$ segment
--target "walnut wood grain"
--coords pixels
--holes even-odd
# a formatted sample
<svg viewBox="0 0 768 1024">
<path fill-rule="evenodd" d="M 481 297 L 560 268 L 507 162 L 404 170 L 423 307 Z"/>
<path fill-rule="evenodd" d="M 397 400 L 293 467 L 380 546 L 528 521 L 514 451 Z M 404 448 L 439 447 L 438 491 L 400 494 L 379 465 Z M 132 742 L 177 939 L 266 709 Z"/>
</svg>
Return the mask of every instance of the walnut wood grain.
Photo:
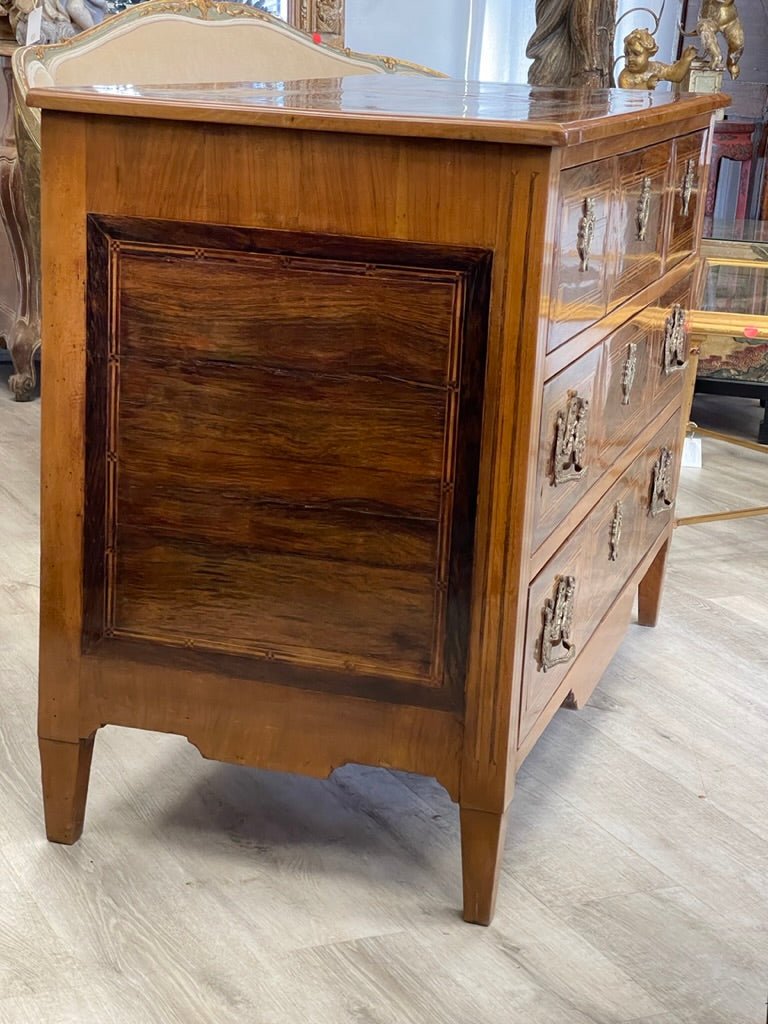
<svg viewBox="0 0 768 1024">
<path fill-rule="evenodd" d="M 334 670 L 344 691 L 382 697 L 389 679 L 447 691 L 455 704 L 462 703 L 468 614 L 490 259 L 484 252 L 336 238 L 326 244 L 313 236 L 207 228 L 206 234 L 183 225 L 92 219 L 90 232 L 88 481 L 86 541 L 94 567 L 86 596 L 89 643 L 124 640 L 265 660 L 267 679 L 295 680 L 278 663 Z"/>
<path fill-rule="evenodd" d="M 728 105 L 729 99 L 717 93 L 683 97 L 673 92 L 644 92 L 602 89 L 567 89 L 398 75 L 370 75 L 334 79 L 272 83 L 254 89 L 254 83 L 212 83 L 178 87 L 122 86 L 114 90 L 96 87 L 38 88 L 30 90 L 28 104 L 43 109 L 131 117 L 272 127 L 391 136 L 424 137 L 549 146 L 581 145 L 658 126 L 668 127 Z M 623 150 L 634 148 L 629 138 L 622 143 Z"/>
<path fill-rule="evenodd" d="M 659 391 L 639 359 L 638 413 L 618 410 L 623 350 L 657 330 L 667 297 L 686 287 L 693 255 L 666 271 L 671 191 L 667 191 L 661 262 L 653 254 L 622 302 L 611 292 L 618 266 L 613 222 L 623 186 L 647 167 L 633 138 L 664 146 L 697 130 L 719 100 L 479 89 L 476 115 L 459 114 L 453 85 L 432 102 L 407 80 L 380 93 L 349 80 L 314 86 L 112 95 L 71 91 L 43 112 L 45 317 L 42 531 L 40 733 L 45 777 L 56 775 L 49 741 L 66 745 L 67 756 L 104 723 L 183 734 L 209 758 L 321 776 L 350 761 L 432 775 L 463 809 L 465 916 L 486 923 L 492 915 L 503 837 L 517 766 L 570 690 L 583 701 L 621 640 L 635 590 L 671 531 L 671 515 L 627 514 L 623 548 L 610 560 L 615 501 L 650 501 L 652 473 L 662 447 L 674 450 L 680 434 L 680 391 Z M 562 262 L 563 197 L 602 181 L 606 204 L 601 285 L 585 310 L 576 295 L 558 346 L 546 355 Z M 551 416 L 570 381 L 589 388 L 595 404 L 591 478 L 574 499 L 540 512 L 542 472 L 548 472 Z M 540 673 L 530 667 L 541 631 L 539 598 L 554 593 L 548 565 L 579 578 L 586 605 L 573 662 Z M 560 174 L 575 150 L 595 166 Z M 70 823 L 78 820 L 77 800 L 67 796 Z M 141 186 L 124 168 L 142 166 Z"/>
<path fill-rule="evenodd" d="M 672 150 L 670 142 L 663 144 L 619 157 L 617 162 L 618 184 L 617 214 L 613 225 L 616 236 L 612 243 L 616 253 L 616 282 L 612 297 L 614 301 L 620 301 L 658 279 L 661 273 L 664 254 L 664 238 L 668 171 Z"/>
<path fill-rule="evenodd" d="M 704 202 L 699 200 L 706 195 L 705 179 L 708 169 L 709 147 L 708 133 L 699 132 L 681 137 L 675 142 L 673 162 L 668 186 L 670 195 L 669 236 L 666 265 L 670 268 L 695 250 L 700 232 L 700 221 L 704 214 Z M 690 174 L 690 194 L 686 205 L 684 188 L 688 174 Z"/>
</svg>

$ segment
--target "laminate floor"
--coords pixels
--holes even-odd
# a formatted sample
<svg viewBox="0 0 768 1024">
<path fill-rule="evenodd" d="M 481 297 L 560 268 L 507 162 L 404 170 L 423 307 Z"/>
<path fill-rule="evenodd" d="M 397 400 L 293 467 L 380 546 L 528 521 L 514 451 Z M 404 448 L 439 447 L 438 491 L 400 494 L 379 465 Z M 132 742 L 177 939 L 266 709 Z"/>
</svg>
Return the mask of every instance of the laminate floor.
<svg viewBox="0 0 768 1024">
<path fill-rule="evenodd" d="M 607 1024 L 763 1024 L 768 987 L 768 519 L 683 527 L 676 534 L 661 625 L 654 631 L 633 627 L 586 710 L 560 712 L 525 764 L 513 806 L 496 923 L 486 930 L 461 923 L 457 813 L 441 789 L 427 779 L 360 767 L 347 767 L 325 782 L 205 762 L 182 738 L 107 728 L 98 735 L 85 835 L 73 849 L 49 845 L 44 839 L 35 736 L 37 573 L 37 475 L 39 402 L 16 406 L 6 394 L 4 366 L 0 377 L 0 1023 L 16 1024 Z M 704 469 L 684 472 L 679 514 L 768 501 L 768 456 L 704 441 Z"/>
</svg>

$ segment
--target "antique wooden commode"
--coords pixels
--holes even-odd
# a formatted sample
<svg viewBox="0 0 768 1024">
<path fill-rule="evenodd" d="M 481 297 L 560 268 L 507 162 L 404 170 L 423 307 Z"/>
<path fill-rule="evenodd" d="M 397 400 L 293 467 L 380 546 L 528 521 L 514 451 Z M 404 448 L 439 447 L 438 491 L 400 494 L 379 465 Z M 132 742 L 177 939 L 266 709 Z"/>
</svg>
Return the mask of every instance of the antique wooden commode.
<svg viewBox="0 0 768 1024">
<path fill-rule="evenodd" d="M 81 832 L 94 734 L 105 723 L 184 734 L 209 758 L 324 776 L 349 761 L 434 775 L 461 806 L 465 919 L 491 920 L 505 820 L 517 769 L 563 701 L 584 702 L 623 638 L 638 587 L 640 622 L 655 622 L 672 523 L 687 342 L 686 320 L 705 192 L 710 119 L 721 97 L 609 91 L 576 92 L 383 75 L 258 86 L 36 89 L 30 101 L 43 108 L 44 359 L 40 739 L 48 836 L 72 844 Z"/>
</svg>

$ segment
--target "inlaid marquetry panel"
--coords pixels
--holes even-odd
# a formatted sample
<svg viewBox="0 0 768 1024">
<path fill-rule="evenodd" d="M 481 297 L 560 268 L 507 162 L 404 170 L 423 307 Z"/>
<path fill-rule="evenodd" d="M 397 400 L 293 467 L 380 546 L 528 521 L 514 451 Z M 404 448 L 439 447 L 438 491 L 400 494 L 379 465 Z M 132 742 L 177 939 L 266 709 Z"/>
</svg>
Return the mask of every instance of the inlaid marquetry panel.
<svg viewBox="0 0 768 1024">
<path fill-rule="evenodd" d="M 552 288 L 551 326 L 546 350 L 552 351 L 569 338 L 596 321 L 605 313 L 607 305 L 607 285 L 610 269 L 610 217 L 614 191 L 615 163 L 611 160 L 603 160 L 565 171 L 561 174 L 556 247 Z"/>
<path fill-rule="evenodd" d="M 618 198 L 615 229 L 616 233 L 616 278 L 609 300 L 612 305 L 622 301 L 653 282 L 661 275 L 664 242 L 666 183 L 672 148 L 671 142 L 655 146 L 618 157 Z"/>
<path fill-rule="evenodd" d="M 356 693 L 437 704 L 460 701 L 463 688 L 483 377 L 489 256 L 478 250 L 134 220 L 91 219 L 90 223 L 87 542 L 92 554 L 86 586 L 86 647 L 105 641 L 191 656 L 251 662 L 258 677 Z"/>
<path fill-rule="evenodd" d="M 705 195 L 704 164 L 707 136 L 705 132 L 698 132 L 676 139 L 674 145 L 674 161 L 670 169 L 671 175 L 669 183 L 670 195 L 670 234 L 667 256 L 667 269 L 671 268 L 693 252 L 696 247 L 695 229 L 700 198 Z"/>
</svg>

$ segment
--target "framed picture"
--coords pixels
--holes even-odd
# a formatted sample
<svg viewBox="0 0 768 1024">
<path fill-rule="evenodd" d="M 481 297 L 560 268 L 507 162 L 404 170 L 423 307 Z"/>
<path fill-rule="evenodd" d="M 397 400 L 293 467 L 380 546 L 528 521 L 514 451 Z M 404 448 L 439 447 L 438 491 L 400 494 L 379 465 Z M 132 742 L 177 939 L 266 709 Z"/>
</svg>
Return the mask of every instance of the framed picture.
<svg viewBox="0 0 768 1024">
<path fill-rule="evenodd" d="M 289 23 L 307 32 L 320 35 L 323 41 L 331 45 L 344 46 L 344 25 L 345 17 L 344 0 L 286 0 L 282 3 L 286 6 L 285 15 Z"/>
</svg>

